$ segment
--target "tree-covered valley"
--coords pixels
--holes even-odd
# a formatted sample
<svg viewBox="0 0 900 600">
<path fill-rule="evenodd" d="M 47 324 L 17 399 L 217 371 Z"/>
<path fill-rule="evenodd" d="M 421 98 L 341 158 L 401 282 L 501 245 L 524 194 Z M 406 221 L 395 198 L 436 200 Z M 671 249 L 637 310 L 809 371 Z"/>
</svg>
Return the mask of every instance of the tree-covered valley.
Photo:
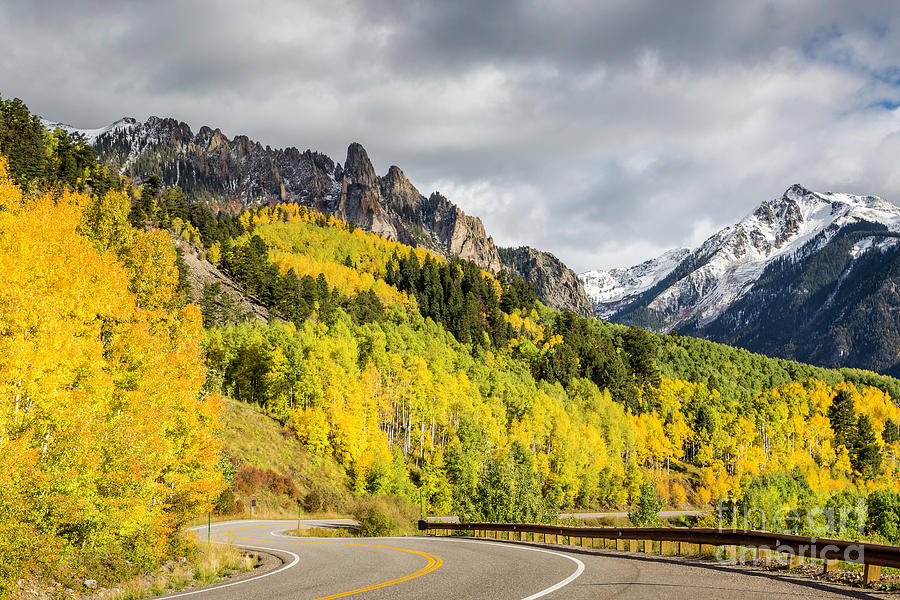
<svg viewBox="0 0 900 600">
<path fill-rule="evenodd" d="M 0 490 L 0 593 L 30 574 L 93 569 L 115 555 L 120 570 L 150 568 L 173 554 L 185 525 L 202 512 L 243 516 L 251 498 L 265 496 L 284 511 L 348 512 L 353 499 L 388 497 L 467 520 L 546 521 L 563 509 L 628 508 L 648 488 L 671 507 L 763 504 L 769 509 L 871 503 L 867 535 L 900 543 L 900 381 L 873 372 L 808 366 L 677 334 L 661 335 L 546 307 L 529 284 L 509 272 L 490 273 L 472 262 L 401 244 L 296 203 L 273 203 L 231 213 L 218 212 L 153 176 L 139 182 L 110 172 L 79 137 L 45 129 L 21 101 L 0 102 Z M 266 320 L 249 313 L 218 283 L 198 280 L 176 246 L 189 248 L 203 264 L 269 311 Z M 239 444 L 230 419 L 266 438 Z M 278 424 L 274 430 L 259 424 L 263 418 Z"/>
</svg>

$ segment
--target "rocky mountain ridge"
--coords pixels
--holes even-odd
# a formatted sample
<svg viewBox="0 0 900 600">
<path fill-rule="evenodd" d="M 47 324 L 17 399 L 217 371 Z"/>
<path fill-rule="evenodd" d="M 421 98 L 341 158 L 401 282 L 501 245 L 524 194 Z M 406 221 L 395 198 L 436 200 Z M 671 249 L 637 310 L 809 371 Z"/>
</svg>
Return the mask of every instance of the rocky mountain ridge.
<svg viewBox="0 0 900 600">
<path fill-rule="evenodd" d="M 428 249 L 441 256 L 456 256 L 470 261 L 495 274 L 504 269 L 517 271 L 514 264 L 503 264 L 499 250 L 478 217 L 468 215 L 437 191 L 424 197 L 397 166 L 392 166 L 382 178 L 377 175 L 363 146 L 357 143 L 350 144 L 344 164 L 338 163 L 322 153 L 294 148 L 274 149 L 239 135 L 230 139 L 219 130 L 204 126 L 195 135 L 185 122 L 152 116 L 143 123 L 128 117 L 102 128 L 86 130 L 44 120 L 46 126 L 80 134 L 94 146 L 102 162 L 140 182 L 155 174 L 167 185 L 179 185 L 191 201 L 201 201 L 228 213 L 247 207 L 280 202 L 295 202 L 328 213 L 388 238 Z M 574 273 L 554 257 L 538 261 L 523 273 L 542 301 L 557 308 L 567 308 L 584 315 L 592 314 L 584 292 Z"/>
<path fill-rule="evenodd" d="M 592 308 L 584 289 L 575 273 L 569 269 L 553 254 L 524 246 L 515 248 L 500 248 L 500 256 L 504 265 L 511 271 L 523 279 L 532 283 L 539 289 L 544 290 L 544 296 L 551 305 L 567 304 L 570 309 L 579 314 L 591 314 Z"/>
</svg>

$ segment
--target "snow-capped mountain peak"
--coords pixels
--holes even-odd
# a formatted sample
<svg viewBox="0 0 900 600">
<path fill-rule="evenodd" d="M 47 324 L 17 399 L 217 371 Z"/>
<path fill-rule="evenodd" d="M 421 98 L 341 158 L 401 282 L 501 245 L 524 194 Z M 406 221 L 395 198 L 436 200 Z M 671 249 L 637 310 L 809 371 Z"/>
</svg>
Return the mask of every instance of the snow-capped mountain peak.
<svg viewBox="0 0 900 600">
<path fill-rule="evenodd" d="M 734 225 L 725 228 L 709 238 L 696 251 L 672 250 L 657 258 L 628 269 L 614 269 L 610 271 L 590 271 L 580 276 L 597 315 L 603 318 L 613 317 L 630 306 L 639 295 L 653 287 L 673 272 L 680 262 L 690 259 L 692 267 L 653 297 L 641 300 L 651 312 L 661 316 L 659 329 L 669 329 L 690 321 L 702 326 L 710 322 L 745 294 L 775 259 L 792 258 L 814 238 L 820 248 L 828 243 L 843 227 L 860 222 L 879 223 L 892 232 L 900 232 L 900 208 L 876 196 L 861 196 L 831 192 L 817 193 L 795 183 L 779 198 L 762 202 L 756 209 Z M 877 240 L 854 250 L 857 254 L 869 248 L 880 247 Z"/>
</svg>

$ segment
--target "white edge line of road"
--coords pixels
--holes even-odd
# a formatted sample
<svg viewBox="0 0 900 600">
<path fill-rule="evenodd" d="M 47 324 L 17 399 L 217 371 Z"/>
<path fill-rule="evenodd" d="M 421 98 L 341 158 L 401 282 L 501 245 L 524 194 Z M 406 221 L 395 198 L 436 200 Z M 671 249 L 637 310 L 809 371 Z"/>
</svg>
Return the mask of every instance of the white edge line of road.
<svg viewBox="0 0 900 600">
<path fill-rule="evenodd" d="M 239 547 L 243 549 L 264 550 L 268 550 L 274 552 L 281 552 L 291 555 L 293 558 L 292 562 L 277 569 L 257 576 L 229 583 L 206 587 L 192 591 L 163 596 L 164 599 L 176 598 L 198 594 L 244 584 L 283 572 L 297 565 L 300 559 L 299 555 L 283 549 L 276 549 L 263 547 L 247 546 L 241 544 Z M 249 521 L 237 521 L 235 522 L 221 522 L 217 525 L 231 525 L 237 523 L 244 523 Z M 191 530 L 201 530 L 207 526 L 199 526 L 188 529 Z"/>
<path fill-rule="evenodd" d="M 445 539 L 443 541 L 459 543 L 468 543 L 492 545 L 508 548 L 512 547 L 523 550 L 527 550 L 544 553 L 568 559 L 577 564 L 576 570 L 566 578 L 555 584 L 521 600 L 535 600 L 547 595 L 564 587 L 577 579 L 584 572 L 585 568 L 584 563 L 576 558 L 562 553 L 544 549 L 514 544 L 507 544 L 477 540 L 459 539 Z"/>
</svg>

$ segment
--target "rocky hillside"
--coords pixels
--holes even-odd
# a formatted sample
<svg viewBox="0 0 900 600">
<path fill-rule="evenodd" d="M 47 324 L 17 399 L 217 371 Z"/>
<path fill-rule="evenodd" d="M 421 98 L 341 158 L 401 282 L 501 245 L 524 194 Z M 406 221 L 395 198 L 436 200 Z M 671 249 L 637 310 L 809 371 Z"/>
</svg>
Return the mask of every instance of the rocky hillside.
<svg viewBox="0 0 900 600">
<path fill-rule="evenodd" d="M 635 324 L 659 331 L 673 330 L 724 342 L 772 355 L 833 367 L 850 366 L 897 374 L 900 336 L 900 208 L 878 197 L 831 193 L 816 193 L 794 184 L 780 198 L 762 203 L 756 210 L 735 225 L 723 229 L 680 260 L 667 274 L 637 296 L 605 298 L 600 310 L 619 302 L 608 318 L 618 323 Z"/>
<path fill-rule="evenodd" d="M 500 248 L 499 252 L 503 263 L 508 269 L 533 285 L 542 299 L 552 306 L 564 306 L 581 315 L 588 316 L 592 314 L 591 304 L 576 274 L 551 253 L 541 251 L 528 247 Z"/>
<path fill-rule="evenodd" d="M 488 236 L 480 219 L 466 214 L 437 191 L 426 198 L 411 183 L 400 169 L 393 165 L 383 177 L 377 175 L 364 148 L 356 143 L 350 145 L 343 165 L 320 153 L 294 148 L 274 149 L 239 135 L 230 140 L 220 130 L 202 127 L 195 135 L 186 123 L 152 116 L 144 124 L 128 117 L 101 129 L 82 130 L 63 124 L 44 121 L 49 128 L 59 127 L 85 136 L 105 164 L 139 181 L 158 174 L 165 185 L 179 185 L 191 201 L 202 201 L 228 213 L 247 207 L 278 202 L 296 202 L 352 222 L 365 229 L 407 244 L 424 247 L 441 256 L 454 255 L 474 262 L 486 270 L 497 274 L 503 268 L 521 273 L 535 288 L 539 298 L 550 306 L 569 309 L 584 314 L 590 313 L 581 284 L 556 257 L 533 260 L 528 268 L 518 269 L 518 263 L 504 263 L 492 238 Z M 528 248 L 533 257 L 542 254 Z"/>
<path fill-rule="evenodd" d="M 267 322 L 270 318 L 270 312 L 258 299 L 251 296 L 227 274 L 208 261 L 203 250 L 179 236 L 172 234 L 174 246 L 179 250 L 186 269 L 186 275 L 192 301 L 203 303 L 204 289 L 214 285 L 218 296 L 212 299 L 220 316 L 224 310 L 234 311 L 237 316 L 244 316 Z M 220 323 L 227 322 L 227 319 L 221 319 Z"/>
</svg>

